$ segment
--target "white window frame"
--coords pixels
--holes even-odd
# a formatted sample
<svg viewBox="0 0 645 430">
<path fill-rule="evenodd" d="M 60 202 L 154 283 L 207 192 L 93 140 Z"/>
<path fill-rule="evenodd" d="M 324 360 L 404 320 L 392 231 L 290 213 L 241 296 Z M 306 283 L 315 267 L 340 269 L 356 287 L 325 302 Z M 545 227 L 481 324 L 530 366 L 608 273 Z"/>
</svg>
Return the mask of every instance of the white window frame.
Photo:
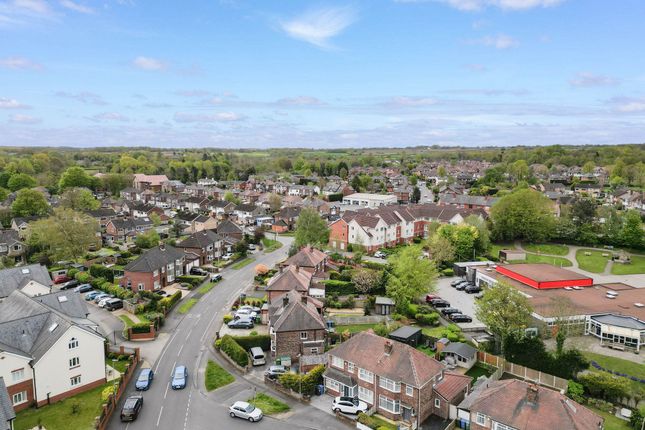
<svg viewBox="0 0 645 430">
<path fill-rule="evenodd" d="M 501 423 L 495 422 L 494 421 L 493 430 L 517 430 L 513 427 L 511 427 Z"/>
<path fill-rule="evenodd" d="M 318 354 L 319 352 L 318 348 L 317 347 L 313 347 L 310 349 L 310 353 L 313 354 Z"/>
<path fill-rule="evenodd" d="M 399 393 L 400 391 L 400 382 L 397 382 L 388 378 L 383 377 L 379 377 L 379 386 L 391 392 L 395 393 Z"/>
<path fill-rule="evenodd" d="M 355 369 L 355 364 L 352 362 L 347 362 L 347 371 L 351 373 L 354 373 Z"/>
<path fill-rule="evenodd" d="M 478 412 L 476 413 L 475 422 L 479 425 L 485 425 L 486 421 L 486 416 L 483 414 Z"/>
<path fill-rule="evenodd" d="M 379 395 L 379 408 L 394 414 L 400 414 L 400 401 L 398 400 L 391 399 L 383 395 Z"/>
<path fill-rule="evenodd" d="M 441 402 L 439 398 L 435 398 L 434 403 L 435 408 L 440 408 L 441 406 Z"/>
<path fill-rule="evenodd" d="M 301 333 L 300 331 L 300 337 L 299 335 L 300 340 L 307 340 L 308 338 L 308 333 L 306 331 L 302 331 Z"/>
<path fill-rule="evenodd" d="M 18 382 L 24 379 L 24 368 L 20 368 L 20 369 L 13 370 L 11 373 L 12 378 L 12 382 Z"/>
<path fill-rule="evenodd" d="M 12 395 L 12 402 L 13 406 L 16 406 L 24 403 L 28 401 L 27 391 L 22 391 Z"/>
<path fill-rule="evenodd" d="M 333 366 L 340 369 L 344 369 L 344 365 L 345 361 L 342 359 L 338 357 L 334 356 L 332 356 L 332 366 Z"/>
<path fill-rule="evenodd" d="M 365 387 L 359 386 L 358 387 L 358 399 L 370 404 L 374 404 L 374 392 Z"/>
<path fill-rule="evenodd" d="M 78 348 L 79 344 L 78 338 L 72 337 L 68 343 L 68 349 L 73 349 Z"/>
<path fill-rule="evenodd" d="M 340 383 L 330 378 L 325 378 L 325 384 L 326 388 L 328 388 L 337 392 L 340 392 Z"/>
<path fill-rule="evenodd" d="M 74 357 L 69 360 L 69 368 L 72 369 L 80 366 L 80 358 L 78 357 Z"/>
<path fill-rule="evenodd" d="M 414 387 L 410 386 L 411 385 L 406 385 L 406 389 L 405 392 L 407 396 L 412 397 L 414 396 Z"/>
<path fill-rule="evenodd" d="M 359 367 L 359 375 L 358 373 L 359 379 L 360 379 L 367 382 L 372 383 L 374 382 L 374 374 L 371 372 L 365 369 Z"/>
<path fill-rule="evenodd" d="M 76 375 L 78 376 L 71 377 L 70 380 L 70 384 L 72 387 L 79 386 L 81 383 L 81 375 Z"/>
</svg>

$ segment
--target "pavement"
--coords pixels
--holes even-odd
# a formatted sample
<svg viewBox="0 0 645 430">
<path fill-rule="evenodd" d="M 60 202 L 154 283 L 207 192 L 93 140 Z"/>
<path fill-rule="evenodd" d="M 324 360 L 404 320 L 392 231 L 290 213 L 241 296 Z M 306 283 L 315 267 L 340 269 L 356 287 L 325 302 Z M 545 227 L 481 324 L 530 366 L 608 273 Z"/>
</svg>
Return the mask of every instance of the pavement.
<svg viewBox="0 0 645 430">
<path fill-rule="evenodd" d="M 342 428 L 343 424 L 330 415 L 292 399 L 284 397 L 269 390 L 256 375 L 242 377 L 212 349 L 212 343 L 222 323 L 222 318 L 236 297 L 253 283 L 255 263 L 238 270 L 226 269 L 222 272 L 223 280 L 212 290 L 201 298 L 186 315 L 171 313 L 157 341 L 134 345 L 141 347 L 143 356 L 155 372 L 155 378 L 149 390 L 143 393 L 144 405 L 137 420 L 128 424 L 119 422 L 119 412 L 126 397 L 135 393 L 134 384 L 136 378 L 132 379 L 107 429 L 185 430 L 189 429 L 224 428 L 232 430 L 247 429 L 251 424 L 245 421 L 229 418 L 228 407 L 235 401 L 248 399 L 258 392 L 265 392 L 289 404 L 292 409 L 289 413 L 276 417 L 266 417 L 260 422 L 252 425 L 267 429 L 310 429 L 329 430 Z M 236 378 L 235 382 L 212 392 L 206 392 L 204 386 L 204 373 L 208 360 L 215 360 L 232 373 Z M 284 246 L 270 254 L 256 254 L 256 264 L 261 263 L 270 267 L 286 257 L 292 238 L 280 238 Z M 188 367 L 188 384 L 184 390 L 173 390 L 169 388 L 172 370 L 180 363 Z"/>
</svg>

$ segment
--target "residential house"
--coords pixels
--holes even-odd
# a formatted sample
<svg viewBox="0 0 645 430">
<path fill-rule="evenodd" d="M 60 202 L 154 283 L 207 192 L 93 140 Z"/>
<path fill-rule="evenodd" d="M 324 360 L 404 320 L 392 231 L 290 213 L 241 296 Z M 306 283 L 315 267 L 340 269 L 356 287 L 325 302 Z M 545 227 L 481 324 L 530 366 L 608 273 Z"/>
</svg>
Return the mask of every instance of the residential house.
<svg viewBox="0 0 645 430">
<path fill-rule="evenodd" d="M 275 223 L 283 222 L 287 227 L 288 231 L 294 229 L 298 218 L 301 211 L 303 207 L 297 206 L 291 206 L 287 207 L 283 207 L 275 217 Z"/>
<path fill-rule="evenodd" d="M 254 224 L 256 217 L 261 216 L 266 214 L 264 210 L 260 207 L 253 204 L 241 204 L 237 205 L 233 211 L 233 215 L 236 217 L 238 224 L 247 225 Z"/>
<path fill-rule="evenodd" d="M 202 197 L 193 196 L 186 199 L 180 203 L 180 208 L 183 210 L 195 213 L 202 211 L 207 210 L 208 206 L 210 202 L 208 198 Z"/>
<path fill-rule="evenodd" d="M 176 222 L 178 222 L 183 228 L 184 226 L 183 233 L 186 234 L 190 234 L 201 231 L 214 229 L 218 226 L 218 221 L 211 216 L 184 212 L 179 214 L 176 218 Z"/>
<path fill-rule="evenodd" d="M 168 181 L 167 175 L 157 175 L 135 174 L 133 181 L 133 187 L 138 190 L 142 191 L 148 189 L 155 192 L 160 192 L 162 189 L 162 184 Z"/>
<path fill-rule="evenodd" d="M 112 244 L 115 242 L 132 243 L 136 237 L 136 236 L 153 228 L 153 222 L 148 218 L 140 218 L 130 219 L 117 219 L 109 221 L 107 222 L 104 237 L 105 243 Z"/>
<path fill-rule="evenodd" d="M 330 395 L 355 396 L 374 408 L 375 412 L 389 419 L 419 428 L 422 423 L 433 414 L 445 419 L 450 417 L 450 407 L 460 403 L 469 390 L 471 378 L 447 372 L 440 362 L 409 345 L 379 336 L 369 330 L 360 332 L 328 352 L 328 368 L 323 375 L 327 391 Z"/>
<path fill-rule="evenodd" d="M 21 239 L 17 231 L 10 229 L 0 229 L 0 258 L 11 264 L 22 264 L 26 262 L 26 256 L 27 246 Z"/>
<path fill-rule="evenodd" d="M 219 259 L 223 254 L 224 242 L 220 236 L 212 230 L 202 230 L 194 233 L 175 246 L 179 249 L 182 249 L 186 252 L 191 252 L 199 256 L 199 265 L 213 264 L 212 262 Z"/>
<path fill-rule="evenodd" d="M 312 196 L 319 193 L 321 189 L 317 186 L 301 185 L 290 185 L 288 188 L 287 194 L 291 196 L 296 196 L 303 197 Z"/>
<path fill-rule="evenodd" d="M 327 196 L 337 194 L 341 194 L 343 193 L 343 189 L 346 185 L 345 183 L 337 181 L 330 181 L 323 187 L 322 191 L 321 191 L 323 195 Z"/>
<path fill-rule="evenodd" d="M 11 224 L 11 229 L 18 232 L 19 238 L 24 239 L 28 235 L 29 227 L 30 223 L 37 221 L 43 217 L 37 216 L 27 216 L 25 217 L 16 217 L 12 219 Z"/>
<path fill-rule="evenodd" d="M 97 220 L 102 231 L 106 228 L 108 222 L 118 218 L 118 216 L 114 209 L 106 207 L 103 207 L 98 209 L 85 211 L 87 214 L 96 220 Z"/>
<path fill-rule="evenodd" d="M 269 333 L 271 337 L 271 351 L 273 356 L 278 357 L 289 356 L 292 361 L 298 361 L 301 356 L 324 354 L 326 333 L 326 325 L 322 315 L 322 303 L 315 299 L 292 290 L 276 298 L 269 306 Z"/>
<path fill-rule="evenodd" d="M 165 193 L 179 193 L 183 192 L 186 186 L 181 181 L 177 180 L 169 180 L 161 183 L 161 191 Z"/>
<path fill-rule="evenodd" d="M 462 194 L 448 193 L 442 193 L 439 198 L 439 205 L 451 205 L 467 209 L 483 209 L 488 212 L 491 208 L 499 199 L 498 197 L 484 196 L 478 196 Z"/>
<path fill-rule="evenodd" d="M 9 394 L 3 377 L 0 377 L 0 430 L 14 430 L 13 421 L 15 420 L 16 416 L 15 412 L 13 408 L 11 396 Z"/>
<path fill-rule="evenodd" d="M 281 267 L 280 271 L 269 280 L 265 291 L 267 292 L 269 304 L 278 297 L 283 295 L 287 292 L 294 290 L 303 295 L 309 295 L 310 288 L 312 284 L 313 275 L 310 271 L 302 270 L 297 266 L 288 266 L 285 269 Z"/>
<path fill-rule="evenodd" d="M 50 293 L 53 283 L 49 273 L 45 266 L 38 264 L 33 264 L 24 266 L 8 268 L 0 270 L 0 301 L 7 297 L 16 290 L 20 290 L 30 296 L 36 296 Z"/>
<path fill-rule="evenodd" d="M 131 187 L 128 187 L 120 191 L 120 197 L 125 200 L 128 201 L 133 201 L 140 200 L 141 195 L 139 190 L 136 189 Z"/>
<path fill-rule="evenodd" d="M 217 226 L 216 231 L 219 235 L 225 238 L 230 238 L 236 241 L 242 240 L 244 235 L 242 229 L 237 225 L 229 220 L 225 220 Z"/>
<path fill-rule="evenodd" d="M 149 218 L 153 213 L 160 217 L 164 215 L 164 210 L 154 205 L 154 204 L 138 202 L 125 202 L 123 206 L 123 210 L 128 213 L 131 217 L 136 218 Z"/>
<path fill-rule="evenodd" d="M 224 200 L 213 200 L 209 202 L 207 209 L 213 214 L 219 218 L 223 218 L 228 215 L 232 213 L 236 206 L 234 203 Z"/>
<path fill-rule="evenodd" d="M 127 264 L 124 268 L 124 276 L 119 280 L 119 284 L 124 288 L 131 289 L 136 292 L 142 290 L 152 291 L 164 288 L 176 282 L 176 277 L 184 275 L 184 268 L 185 256 L 183 250 L 162 243 L 158 246 L 146 251 L 137 259 Z"/>
<path fill-rule="evenodd" d="M 587 196 L 595 198 L 601 198 L 603 193 L 603 188 L 600 184 L 592 183 L 579 183 L 574 186 L 574 193 L 577 195 Z"/>
<path fill-rule="evenodd" d="M 602 430 L 604 422 L 603 418 L 586 407 L 572 400 L 558 391 L 553 390 L 516 379 L 510 379 L 488 382 L 478 385 L 468 397 L 458 405 L 458 427 L 474 430 L 534 430 L 553 429 Z"/>
<path fill-rule="evenodd" d="M 314 276 L 325 271 L 325 267 L 328 260 L 327 254 L 311 246 L 305 246 L 296 253 L 281 264 L 283 266 L 295 266 L 314 275 Z"/>
<path fill-rule="evenodd" d="M 14 410 L 19 411 L 33 405 L 41 406 L 61 400 L 104 384 L 106 380 L 103 336 L 90 328 L 74 321 L 74 319 L 64 313 L 30 297 L 21 291 L 15 291 L 0 304 L 0 376 L 4 379 Z"/>
</svg>

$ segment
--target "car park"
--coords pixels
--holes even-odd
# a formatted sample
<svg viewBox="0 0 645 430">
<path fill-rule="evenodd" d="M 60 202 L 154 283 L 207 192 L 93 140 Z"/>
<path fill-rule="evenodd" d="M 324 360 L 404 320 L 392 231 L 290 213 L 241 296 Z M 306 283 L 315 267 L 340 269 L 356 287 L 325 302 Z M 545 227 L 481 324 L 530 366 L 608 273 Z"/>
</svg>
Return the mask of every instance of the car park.
<svg viewBox="0 0 645 430">
<path fill-rule="evenodd" d="M 148 390 L 152 382 L 154 377 L 154 373 L 152 369 L 148 368 L 143 368 L 140 372 L 135 384 L 135 388 L 138 390 Z"/>
<path fill-rule="evenodd" d="M 104 308 L 109 300 L 113 299 L 116 296 L 110 295 L 108 295 L 106 296 L 97 302 L 99 303 L 97 303 L 100 308 Z"/>
<path fill-rule="evenodd" d="M 263 416 L 262 410 L 246 402 L 240 401 L 236 401 L 233 405 L 229 407 L 229 415 L 233 418 L 240 418 L 248 420 L 249 422 L 253 422 L 260 421 Z"/>
<path fill-rule="evenodd" d="M 450 303 L 448 301 L 441 299 L 435 299 L 430 302 L 431 306 L 435 307 L 436 308 L 445 308 L 450 307 Z"/>
<path fill-rule="evenodd" d="M 128 397 L 125 401 L 120 414 L 120 418 L 122 422 L 127 421 L 132 421 L 136 420 L 142 407 L 143 403 L 143 396 L 139 395 L 133 395 Z"/>
<path fill-rule="evenodd" d="M 60 284 L 59 285 L 60 290 L 66 290 L 74 288 L 78 286 L 79 284 L 80 283 L 76 280 L 71 280 L 64 283 Z"/>
<path fill-rule="evenodd" d="M 254 313 L 258 314 L 262 311 L 261 310 L 260 308 L 248 305 L 244 305 L 240 307 L 238 311 L 241 310 L 248 310 L 252 312 L 250 313 Z"/>
<path fill-rule="evenodd" d="M 86 301 L 90 301 L 95 299 L 94 298 L 98 295 L 103 293 L 100 291 L 95 291 L 97 290 L 89 292 L 84 296 L 84 297 Z"/>
<path fill-rule="evenodd" d="M 463 279 L 457 279 L 453 281 L 449 284 L 453 287 L 455 287 L 459 284 L 465 281 L 461 280 Z"/>
<path fill-rule="evenodd" d="M 280 365 L 272 365 L 265 371 L 264 375 L 270 379 L 276 379 L 281 375 L 287 373 L 287 370 L 284 366 Z"/>
<path fill-rule="evenodd" d="M 364 402 L 352 397 L 340 397 L 335 397 L 332 403 L 332 410 L 335 412 L 341 412 L 349 414 L 357 414 L 360 412 L 366 412 L 368 408 L 367 404 Z"/>
<path fill-rule="evenodd" d="M 92 299 L 97 305 L 100 301 L 109 296 L 110 295 L 104 292 L 102 292 L 98 294 Z"/>
<path fill-rule="evenodd" d="M 447 307 L 449 308 L 444 308 L 439 312 L 445 316 L 446 316 L 457 313 L 461 313 L 461 311 L 459 309 L 451 307 Z"/>
<path fill-rule="evenodd" d="M 247 318 L 238 318 L 240 319 L 235 319 L 231 321 L 227 324 L 228 327 L 232 329 L 249 329 L 254 328 L 254 323 L 251 319 Z"/>
<path fill-rule="evenodd" d="M 194 267 L 190 269 L 190 275 L 205 276 L 209 273 L 204 270 L 204 269 L 198 267 Z"/>
<path fill-rule="evenodd" d="M 235 313 L 235 318 L 244 318 L 244 317 L 252 320 L 253 319 L 257 316 L 257 312 L 254 311 L 253 308 L 249 307 L 240 307 Z"/>
<path fill-rule="evenodd" d="M 469 282 L 465 282 L 467 283 L 462 283 L 458 285 L 455 287 L 457 291 L 464 291 L 468 286 L 475 285 Z"/>
<path fill-rule="evenodd" d="M 456 322 L 464 323 L 468 323 L 472 322 L 472 318 L 470 316 L 463 314 L 451 314 L 449 317 L 451 321 Z"/>
<path fill-rule="evenodd" d="M 93 287 L 89 284 L 82 284 L 73 289 L 75 292 L 82 293 L 86 293 L 92 291 Z"/>
<path fill-rule="evenodd" d="M 171 379 L 171 389 L 181 389 L 185 388 L 187 380 L 188 375 L 186 366 L 182 365 L 178 365 L 174 370 Z"/>
<path fill-rule="evenodd" d="M 104 308 L 109 311 L 113 311 L 118 309 L 122 309 L 124 305 L 122 300 L 118 298 L 109 298 L 105 303 Z"/>
</svg>

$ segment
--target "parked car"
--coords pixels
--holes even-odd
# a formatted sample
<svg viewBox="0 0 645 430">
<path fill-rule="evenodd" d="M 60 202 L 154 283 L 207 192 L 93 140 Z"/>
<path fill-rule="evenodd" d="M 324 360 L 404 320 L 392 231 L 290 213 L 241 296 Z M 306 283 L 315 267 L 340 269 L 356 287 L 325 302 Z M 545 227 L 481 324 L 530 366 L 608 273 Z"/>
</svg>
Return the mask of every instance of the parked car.
<svg viewBox="0 0 645 430">
<path fill-rule="evenodd" d="M 226 261 L 230 260 L 233 256 L 233 253 L 227 253 L 221 258 Z"/>
<path fill-rule="evenodd" d="M 248 246 L 248 250 L 254 250 L 256 249 L 256 245 L 254 244 L 249 244 Z"/>
<path fill-rule="evenodd" d="M 449 284 L 453 287 L 455 287 L 459 284 L 463 282 L 463 280 L 461 279 L 457 279 L 455 280 L 454 280 Z"/>
<path fill-rule="evenodd" d="M 473 286 L 474 284 L 467 282 L 468 283 L 463 283 L 458 285 L 456 288 L 456 290 L 460 291 L 464 291 L 468 286 Z"/>
<path fill-rule="evenodd" d="M 78 286 L 79 285 L 79 281 L 75 280 L 71 280 L 64 283 L 60 284 L 59 285 L 60 290 L 66 290 L 74 288 Z"/>
<path fill-rule="evenodd" d="M 338 396 L 340 397 L 335 397 L 332 403 L 332 410 L 335 412 L 341 412 L 351 414 L 356 414 L 367 411 L 368 407 L 366 403 L 355 398 L 351 397 Z"/>
<path fill-rule="evenodd" d="M 112 295 L 107 295 L 98 302 L 98 306 L 101 308 L 104 308 L 109 300 L 113 299 L 115 297 Z"/>
<path fill-rule="evenodd" d="M 152 382 L 154 377 L 154 373 L 152 369 L 148 368 L 143 368 L 140 372 L 135 384 L 135 388 L 138 390 L 148 390 Z"/>
<path fill-rule="evenodd" d="M 216 274 L 212 274 L 210 279 L 212 283 L 213 282 L 218 282 L 223 279 L 222 278 L 221 274 L 217 273 Z"/>
<path fill-rule="evenodd" d="M 174 370 L 171 379 L 171 385 L 172 389 L 181 389 L 185 388 L 187 380 L 188 375 L 186 366 L 182 365 L 178 365 Z"/>
<path fill-rule="evenodd" d="M 450 307 L 450 303 L 448 301 L 441 299 L 435 299 L 430 302 L 430 303 L 433 307 L 438 308 L 445 308 Z"/>
<path fill-rule="evenodd" d="M 387 254 L 381 251 L 377 251 L 376 253 L 375 251 L 374 257 L 379 258 L 386 258 L 387 256 Z"/>
<path fill-rule="evenodd" d="M 263 416 L 262 410 L 246 402 L 240 401 L 236 401 L 229 409 L 229 413 L 232 418 L 240 418 L 248 420 L 249 422 L 253 422 L 260 421 Z"/>
<path fill-rule="evenodd" d="M 70 281 L 72 279 L 65 274 L 61 275 L 56 275 L 53 279 L 54 284 L 59 284 Z"/>
<path fill-rule="evenodd" d="M 154 290 L 153 292 L 158 295 L 162 297 L 166 297 L 170 295 L 164 290 L 160 289 L 158 290 Z"/>
<path fill-rule="evenodd" d="M 461 313 L 461 311 L 459 309 L 451 307 L 447 307 L 449 308 L 443 308 L 440 312 L 445 316 L 446 316 L 457 313 Z"/>
<path fill-rule="evenodd" d="M 194 267 L 190 269 L 190 275 L 205 276 L 209 273 L 204 270 L 204 269 L 198 267 Z"/>
<path fill-rule="evenodd" d="M 95 291 L 88 292 L 84 297 L 86 301 L 89 301 L 94 300 L 95 297 L 103 293 L 100 291 Z"/>
<path fill-rule="evenodd" d="M 235 312 L 235 318 L 241 318 L 245 317 L 252 320 L 257 316 L 257 312 L 254 311 L 252 307 L 246 307 L 244 306 L 240 308 Z"/>
<path fill-rule="evenodd" d="M 96 303 L 98 304 L 100 301 L 109 296 L 110 295 L 104 292 L 101 292 L 95 296 L 94 297 L 92 300 Z"/>
<path fill-rule="evenodd" d="M 436 299 L 440 299 L 442 298 L 437 295 L 430 294 L 426 295 L 426 303 L 431 303 L 431 301 Z"/>
<path fill-rule="evenodd" d="M 124 403 L 120 416 L 121 421 L 132 421 L 136 420 L 142 407 L 143 403 L 143 396 L 139 395 L 132 395 L 127 398 Z"/>
<path fill-rule="evenodd" d="M 451 282 L 451 285 L 452 287 L 457 289 L 461 286 L 464 285 L 464 286 L 468 284 L 468 281 L 462 280 L 461 282 L 457 283 L 454 285 L 453 286 Z"/>
<path fill-rule="evenodd" d="M 279 365 L 272 365 L 266 370 L 264 374 L 270 379 L 276 379 L 281 375 L 287 373 L 287 369 L 283 366 Z"/>
<path fill-rule="evenodd" d="M 464 291 L 469 294 L 475 294 L 481 292 L 481 288 L 478 286 L 474 285 L 470 285 L 465 288 Z"/>
<path fill-rule="evenodd" d="M 229 322 L 227 325 L 229 328 L 234 329 L 240 328 L 241 329 L 250 329 L 254 327 L 254 323 L 251 319 L 247 318 L 238 318 L 240 319 L 235 319 Z"/>
<path fill-rule="evenodd" d="M 104 308 L 109 311 L 113 311 L 118 309 L 122 309 L 124 305 L 122 300 L 118 298 L 111 298 L 105 302 Z"/>
<path fill-rule="evenodd" d="M 472 322 L 472 318 L 469 316 L 464 314 L 456 313 L 458 314 L 453 314 L 449 316 L 450 320 L 454 322 L 467 323 Z"/>
<path fill-rule="evenodd" d="M 248 305 L 244 305 L 240 307 L 238 311 L 244 309 L 250 310 L 253 313 L 259 314 L 261 311 L 261 309 L 260 308 Z"/>
<path fill-rule="evenodd" d="M 82 284 L 73 289 L 75 292 L 82 293 L 86 293 L 92 291 L 93 287 L 89 284 Z"/>
</svg>

